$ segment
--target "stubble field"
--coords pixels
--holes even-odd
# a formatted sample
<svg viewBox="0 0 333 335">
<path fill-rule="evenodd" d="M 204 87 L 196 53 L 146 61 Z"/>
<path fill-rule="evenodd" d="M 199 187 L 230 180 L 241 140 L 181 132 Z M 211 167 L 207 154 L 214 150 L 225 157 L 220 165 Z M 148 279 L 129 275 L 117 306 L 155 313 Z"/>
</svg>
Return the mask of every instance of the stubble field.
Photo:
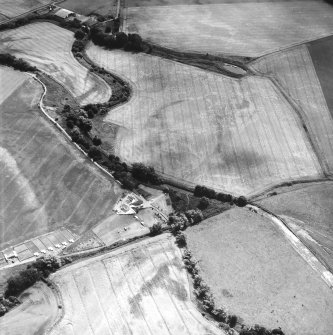
<svg viewBox="0 0 333 335">
<path fill-rule="evenodd" d="M 0 53 L 10 53 L 27 61 L 52 77 L 70 91 L 80 104 L 97 103 L 102 103 L 108 101 L 111 96 L 111 89 L 102 79 L 92 74 L 75 59 L 71 52 L 71 48 L 74 41 L 74 36 L 72 32 L 50 23 L 44 22 L 31 24 L 12 30 L 5 31 L 0 33 Z"/>
<path fill-rule="evenodd" d="M 333 8 L 327 3 L 315 1 L 289 1 L 291 2 L 229 3 L 225 4 L 162 6 L 140 7 L 129 7 L 124 12 L 124 30 L 130 33 L 139 33 L 144 39 L 169 48 L 184 51 L 193 51 L 218 54 L 222 53 L 254 57 L 294 44 L 327 36 L 333 33 L 333 22 L 332 18 Z"/>
<path fill-rule="evenodd" d="M 50 334 L 55 335 L 80 334 L 84 335 L 93 334 L 134 334 L 161 334 L 213 335 L 224 333 L 203 318 L 190 299 L 190 289 L 186 271 L 182 263 L 180 250 L 174 245 L 174 240 L 168 235 L 163 235 L 144 242 L 134 244 L 96 258 L 81 262 L 61 270 L 53 276 L 53 280 L 58 286 L 62 294 L 65 315 L 59 324 Z"/>
<path fill-rule="evenodd" d="M 11 18 L 17 16 L 26 12 L 47 4 L 53 2 L 50 0 L 0 0 L 0 13 L 9 18 Z"/>
<path fill-rule="evenodd" d="M 193 67 L 143 54 L 132 54 L 114 50 L 112 52 L 90 45 L 87 51 L 88 56 L 98 65 L 116 73 L 130 82 L 134 90 L 134 95 L 128 103 L 110 112 L 104 121 L 120 125 L 117 133 L 116 154 L 127 162 L 142 162 L 153 166 L 164 175 L 174 177 L 178 181 L 190 185 L 201 184 L 237 194 L 252 194 L 272 184 L 295 178 L 315 177 L 321 173 L 319 165 L 296 115 L 287 102 L 279 93 L 268 79 L 256 77 L 246 77 L 239 80 L 201 70 Z"/>
<path fill-rule="evenodd" d="M 83 232 L 112 213 L 112 207 L 120 191 L 118 185 L 107 178 L 93 166 L 66 141 L 41 114 L 36 105 L 43 93 L 40 84 L 25 74 L 0 68 L 0 81 L 8 83 L 7 87 L 14 87 L 16 82 L 16 90 L 1 103 L 0 126 L 0 162 L 1 172 L 0 177 L 1 189 L 0 193 L 1 205 L 0 248 L 17 243 L 64 226 L 79 234 Z"/>
<path fill-rule="evenodd" d="M 262 73 L 275 77 L 282 86 L 301 109 L 306 126 L 313 141 L 316 152 L 321 161 L 326 173 L 333 173 L 333 119 L 328 107 L 310 55 L 306 45 L 302 45 L 263 57 L 253 63 L 251 65 Z"/>
<path fill-rule="evenodd" d="M 271 328 L 281 327 L 285 334 L 294 335 L 326 335 L 330 333 L 333 326 L 332 312 L 333 308 L 333 292 L 324 282 L 318 273 L 313 270 L 293 248 L 278 228 L 269 220 L 246 209 L 235 208 L 205 221 L 194 227 L 189 228 L 186 232 L 188 245 L 193 254 L 199 262 L 203 278 L 209 285 L 218 304 L 226 307 L 230 312 L 240 316 L 248 324 L 258 324 Z"/>
<path fill-rule="evenodd" d="M 11 335 L 22 335 L 41 334 L 45 334 L 47 329 L 54 323 L 59 312 L 58 306 L 58 302 L 52 290 L 46 284 L 39 282 L 24 292 L 20 298 L 23 303 L 4 316 L 0 317 L 0 328 L 2 334 Z"/>
</svg>

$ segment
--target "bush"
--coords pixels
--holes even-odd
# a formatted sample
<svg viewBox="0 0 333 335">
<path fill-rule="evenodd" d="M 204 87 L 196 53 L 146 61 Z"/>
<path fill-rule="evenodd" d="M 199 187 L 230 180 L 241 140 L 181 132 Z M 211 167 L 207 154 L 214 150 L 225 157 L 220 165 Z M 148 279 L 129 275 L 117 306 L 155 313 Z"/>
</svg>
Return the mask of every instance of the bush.
<svg viewBox="0 0 333 335">
<path fill-rule="evenodd" d="M 247 205 L 247 201 L 246 197 L 242 196 L 241 196 L 237 198 L 235 202 L 237 206 L 242 207 L 246 206 Z"/>
<path fill-rule="evenodd" d="M 154 236 L 158 235 L 162 233 L 162 227 L 161 223 L 158 223 L 154 224 L 149 228 L 150 232 L 150 236 Z"/>
<path fill-rule="evenodd" d="M 207 198 L 214 199 L 216 198 L 216 192 L 212 189 L 205 187 L 206 186 L 197 185 L 194 190 L 194 194 L 197 198 L 198 197 L 206 196 Z"/>
<path fill-rule="evenodd" d="M 94 139 L 93 137 L 92 141 L 95 146 L 99 146 L 103 143 L 102 142 L 100 138 L 96 136 L 94 136 Z"/>
<path fill-rule="evenodd" d="M 132 173 L 133 177 L 139 180 L 144 182 L 148 182 L 154 184 L 158 184 L 162 183 L 160 178 L 155 171 L 153 167 L 148 167 L 141 163 L 134 163 L 132 166 Z"/>
<path fill-rule="evenodd" d="M 85 37 L 85 33 L 81 30 L 77 30 L 74 35 L 75 38 L 79 40 L 81 40 Z"/>
<path fill-rule="evenodd" d="M 229 315 L 228 318 L 227 322 L 231 328 L 235 327 L 237 323 L 237 322 L 238 319 L 236 315 Z"/>
<path fill-rule="evenodd" d="M 197 207 L 202 210 L 206 209 L 209 205 L 209 199 L 206 197 L 202 197 L 199 202 L 198 206 Z"/>
<path fill-rule="evenodd" d="M 202 221 L 203 219 L 203 215 L 201 211 L 202 210 L 197 209 L 195 210 L 189 210 L 185 212 L 185 214 L 187 218 L 190 225 L 195 225 Z"/>
<path fill-rule="evenodd" d="M 187 246 L 187 242 L 186 237 L 184 234 L 185 233 L 179 232 L 176 236 L 176 244 L 177 244 L 179 248 L 183 248 Z"/>
<path fill-rule="evenodd" d="M 90 148 L 88 152 L 88 156 L 92 159 L 96 161 L 98 161 L 102 158 L 102 154 L 100 150 L 94 146 Z"/>
</svg>

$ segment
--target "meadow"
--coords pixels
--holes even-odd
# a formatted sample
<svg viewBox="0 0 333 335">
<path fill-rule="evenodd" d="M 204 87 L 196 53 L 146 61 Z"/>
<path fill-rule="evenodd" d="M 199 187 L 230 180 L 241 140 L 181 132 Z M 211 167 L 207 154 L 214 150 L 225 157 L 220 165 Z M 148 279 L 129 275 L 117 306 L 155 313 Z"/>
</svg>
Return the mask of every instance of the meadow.
<svg viewBox="0 0 333 335">
<path fill-rule="evenodd" d="M 133 96 L 128 103 L 110 111 L 104 121 L 118 125 L 115 153 L 128 163 L 141 162 L 152 166 L 167 177 L 188 185 L 201 184 L 233 193 L 249 195 L 273 184 L 293 179 L 313 178 L 321 174 L 321 169 L 311 147 L 300 121 L 295 112 L 269 79 L 251 76 L 236 79 L 213 73 L 190 66 L 143 54 L 132 54 L 117 50 L 110 51 L 91 45 L 87 50 L 88 56 L 98 65 L 126 79 L 133 88 Z"/>
<path fill-rule="evenodd" d="M 223 306 L 231 313 L 238 315 L 247 324 L 259 324 L 271 329 L 281 327 L 285 334 L 293 335 L 304 334 L 327 335 L 333 327 L 333 321 L 331 317 L 333 305 L 333 296 L 332 291 L 320 277 L 304 260 L 295 250 L 279 229 L 269 220 L 244 208 L 235 208 L 202 222 L 198 226 L 190 227 L 186 232 L 189 249 L 199 262 L 203 278 L 210 287 L 217 303 Z"/>
<path fill-rule="evenodd" d="M 19 243 L 25 240 L 64 226 L 79 234 L 85 231 L 112 213 L 112 205 L 116 200 L 120 191 L 118 185 L 103 174 L 80 153 L 43 117 L 37 106 L 43 91 L 41 85 L 28 75 L 11 70 L 0 68 L 0 80 L 7 83 L 7 90 L 12 92 L 1 105 L 0 142 L 1 189 L 0 193 L 1 205 L 0 248 Z"/>
<path fill-rule="evenodd" d="M 91 73 L 75 59 L 71 51 L 71 48 L 74 41 L 74 33 L 48 22 L 41 22 L 27 25 L 16 29 L 5 31 L 0 33 L 0 53 L 10 53 L 27 61 L 49 75 L 55 80 L 64 86 L 76 99 L 82 105 L 92 103 L 102 103 L 108 101 L 112 93 L 110 87 L 99 77 Z"/>
<path fill-rule="evenodd" d="M 104 15 L 111 15 L 116 16 L 117 10 L 118 0 L 93 0 L 95 1 L 87 0 L 67 0 L 63 2 L 59 5 L 63 8 L 70 10 L 83 15 L 97 14 Z"/>
<path fill-rule="evenodd" d="M 221 331 L 199 313 L 190 299 L 190 289 L 186 271 L 183 265 L 180 250 L 174 245 L 174 239 L 168 235 L 164 235 L 124 247 L 118 250 L 74 264 L 59 271 L 53 275 L 52 279 L 61 291 L 65 314 L 63 318 L 50 334 L 55 335 L 80 334 L 84 335 L 95 334 L 157 334 L 165 335 L 174 334 L 200 335 L 205 334 L 221 334 Z"/>
<path fill-rule="evenodd" d="M 327 36 L 333 33 L 333 23 L 332 18 L 333 8 L 327 3 L 315 1 L 290 1 L 286 2 L 254 2 L 242 3 L 236 2 L 220 4 L 163 6 L 137 7 L 129 7 L 124 10 L 124 28 L 126 32 L 139 34 L 150 42 L 181 51 L 187 51 L 216 54 L 226 54 L 255 57 L 295 44 Z"/>
</svg>

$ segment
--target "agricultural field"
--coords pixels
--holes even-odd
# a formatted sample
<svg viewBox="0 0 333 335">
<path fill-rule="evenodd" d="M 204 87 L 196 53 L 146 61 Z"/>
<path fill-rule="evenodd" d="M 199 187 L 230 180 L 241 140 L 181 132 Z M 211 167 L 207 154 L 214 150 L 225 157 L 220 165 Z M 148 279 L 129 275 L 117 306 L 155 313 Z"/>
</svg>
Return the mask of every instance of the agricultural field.
<svg viewBox="0 0 333 335">
<path fill-rule="evenodd" d="M 45 22 L 26 25 L 16 29 L 5 31 L 0 33 L 0 53 L 10 53 L 27 61 L 52 77 L 70 91 L 81 105 L 92 103 L 100 103 L 108 101 L 111 96 L 111 88 L 100 78 L 91 73 L 75 59 L 71 52 L 71 48 L 74 41 L 74 36 L 72 32 L 50 23 Z"/>
<path fill-rule="evenodd" d="M 332 312 L 333 308 L 333 292 L 324 282 L 318 273 L 314 271 L 294 249 L 278 228 L 269 220 L 244 208 L 234 208 L 186 230 L 188 247 L 199 262 L 203 278 L 210 287 L 217 303 L 243 319 L 246 324 L 259 324 L 269 328 L 281 327 L 284 332 L 289 335 L 309 334 L 324 335 L 329 334 L 333 326 Z"/>
<path fill-rule="evenodd" d="M 1 103 L 0 144 L 0 180 L 1 186 L 0 197 L 1 201 L 0 249 L 13 245 L 64 226 L 75 233 L 80 234 L 110 215 L 112 211 L 112 206 L 120 193 L 119 186 L 103 174 L 82 155 L 43 117 L 37 106 L 43 90 L 40 84 L 28 75 L 0 67 L 0 81 L 6 83 L 7 99 Z"/>
<path fill-rule="evenodd" d="M 295 44 L 324 37 L 333 33 L 333 7 L 323 2 L 313 1 L 292 1 L 288 2 L 232 3 L 225 4 L 162 6 L 140 7 L 129 7 L 124 10 L 124 31 L 131 33 L 138 33 L 145 39 L 153 43 L 176 50 L 218 54 L 228 54 L 254 57 Z"/>
<path fill-rule="evenodd" d="M 261 73 L 275 77 L 299 107 L 302 113 L 305 124 L 314 144 L 314 148 L 319 158 L 326 173 L 332 174 L 333 170 L 333 118 L 329 110 L 315 69 L 309 52 L 305 44 L 293 48 L 263 57 L 253 63 L 251 65 Z"/>
<path fill-rule="evenodd" d="M 333 96 L 331 93 L 333 89 L 333 52 L 333 37 L 329 35 L 329 37 L 310 42 L 307 46 L 313 62 L 313 65 L 315 69 L 323 91 L 329 109 L 333 118 Z"/>
<path fill-rule="evenodd" d="M 154 166 L 156 170 L 183 183 L 191 185 L 200 184 L 237 194 L 249 195 L 273 184 L 292 179 L 315 177 L 321 174 L 320 167 L 297 116 L 288 103 L 268 79 L 251 76 L 239 80 L 145 54 L 132 54 L 117 50 L 109 51 L 90 45 L 87 51 L 88 56 L 98 65 L 124 78 L 132 84 L 134 92 L 132 99 L 126 104 L 113 110 L 107 116 L 105 121 L 119 126 L 115 151 L 123 160 L 130 163 L 139 162 Z"/>
<path fill-rule="evenodd" d="M 36 9 L 41 6 L 46 5 L 52 2 L 52 0 L 0 0 L 0 13 L 8 18 L 12 18 L 16 16 L 20 15 L 26 12 Z"/>
<path fill-rule="evenodd" d="M 0 328 L 2 334 L 11 335 L 21 335 L 44 334 L 49 327 L 55 322 L 59 312 L 57 299 L 54 293 L 46 284 L 39 282 L 24 292 L 20 297 L 22 304 L 0 318 Z"/>
<path fill-rule="evenodd" d="M 333 273 L 333 224 L 332 220 L 333 216 L 333 210 L 332 206 L 333 200 L 333 182 L 323 182 L 321 183 L 314 183 L 296 188 L 290 186 L 289 191 L 279 194 L 276 196 L 261 200 L 259 203 L 264 207 L 285 219 L 290 227 L 294 232 L 316 255 Z"/>
<path fill-rule="evenodd" d="M 173 238 L 165 234 L 158 237 L 128 246 L 113 252 L 64 268 L 52 276 L 53 281 L 57 284 L 62 294 L 65 314 L 62 320 L 51 333 L 52 335 L 83 334 L 81 335 L 96 334 L 184 334 L 198 335 L 207 334 L 223 334 L 223 332 L 214 326 L 199 313 L 190 299 L 190 289 L 187 274 L 182 262 L 180 250 L 175 246 Z"/>
<path fill-rule="evenodd" d="M 103 15 L 112 15 L 115 17 L 117 13 L 118 0 L 93 0 L 95 1 L 87 0 L 66 0 L 60 4 L 61 7 L 75 12 L 84 15 L 98 14 Z"/>
<path fill-rule="evenodd" d="M 125 4 L 125 7 L 135 7 L 158 6 L 162 6 L 185 5 L 202 5 L 215 4 L 236 3 L 247 3 L 252 2 L 250 3 L 271 2 L 276 2 L 291 1 L 289 0 L 123 0 Z M 314 1 L 312 0 L 299 0 L 302 1 Z"/>
</svg>

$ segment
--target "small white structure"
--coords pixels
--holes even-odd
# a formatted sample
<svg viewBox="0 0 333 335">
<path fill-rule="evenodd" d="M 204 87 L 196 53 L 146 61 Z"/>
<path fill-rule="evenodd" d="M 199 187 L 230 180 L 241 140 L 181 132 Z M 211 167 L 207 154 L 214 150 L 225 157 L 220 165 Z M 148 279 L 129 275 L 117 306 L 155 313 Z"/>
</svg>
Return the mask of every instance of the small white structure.
<svg viewBox="0 0 333 335">
<path fill-rule="evenodd" d="M 69 239 L 70 244 L 71 243 L 74 243 L 74 239 Z"/>
<path fill-rule="evenodd" d="M 44 249 L 39 251 L 41 251 L 41 253 L 46 254 L 46 250 Z"/>
<path fill-rule="evenodd" d="M 56 248 L 60 248 L 61 247 L 60 244 L 56 244 L 55 246 Z"/>
<path fill-rule="evenodd" d="M 38 257 L 40 255 L 38 254 L 40 253 L 36 252 L 35 251 L 34 256 Z"/>
<path fill-rule="evenodd" d="M 49 252 L 50 251 L 53 251 L 54 250 L 53 247 L 48 247 Z"/>
<path fill-rule="evenodd" d="M 67 246 L 68 243 L 66 242 L 62 242 L 63 247 L 64 246 Z"/>
</svg>

